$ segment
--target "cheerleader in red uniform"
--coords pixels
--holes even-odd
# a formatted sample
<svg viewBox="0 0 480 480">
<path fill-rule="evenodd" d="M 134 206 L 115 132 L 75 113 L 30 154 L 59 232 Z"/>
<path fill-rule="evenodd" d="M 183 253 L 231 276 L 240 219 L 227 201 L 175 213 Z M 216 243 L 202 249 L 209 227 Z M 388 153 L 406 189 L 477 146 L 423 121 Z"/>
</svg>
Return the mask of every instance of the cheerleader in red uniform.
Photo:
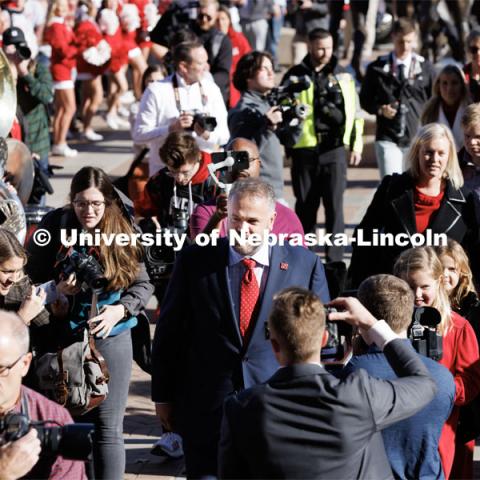
<svg viewBox="0 0 480 480">
<path fill-rule="evenodd" d="M 157 6 L 150 0 L 130 0 L 127 2 L 136 5 L 140 19 L 140 25 L 137 29 L 136 34 L 136 41 L 141 50 L 146 62 L 148 59 L 152 45 L 149 35 L 150 30 L 155 26 L 159 18 Z"/>
<path fill-rule="evenodd" d="M 76 63 L 77 48 L 75 44 L 73 31 L 67 24 L 65 20 L 68 14 L 68 0 L 54 0 L 44 37 L 45 41 L 52 47 L 51 62 L 51 71 L 54 83 L 54 99 L 55 113 L 53 123 L 53 139 L 52 154 L 61 156 L 72 157 L 76 156 L 78 152 L 67 145 L 66 140 L 69 127 L 75 113 L 76 107 L 74 91 L 74 71 Z"/>
<path fill-rule="evenodd" d="M 114 130 L 121 128 L 129 128 L 129 123 L 118 116 L 118 110 L 120 103 L 120 98 L 128 89 L 128 84 L 126 76 L 126 70 L 128 67 L 128 52 L 125 48 L 122 33 L 120 26 L 119 19 L 115 11 L 109 8 L 104 8 L 100 13 L 98 22 L 100 29 L 104 35 L 104 39 L 107 41 L 111 48 L 111 57 L 108 66 L 108 70 L 110 81 L 109 92 L 107 100 L 107 111 L 106 120 L 109 127 Z"/>
<path fill-rule="evenodd" d="M 136 41 L 137 34 L 137 30 L 140 26 L 140 19 L 137 6 L 133 4 L 124 4 L 120 16 L 120 23 L 121 25 L 125 48 L 128 52 L 128 62 L 132 69 L 133 91 L 137 100 L 141 99 L 141 81 L 143 74 L 147 67 L 146 61 L 142 54 L 142 52 Z"/>
<path fill-rule="evenodd" d="M 81 113 L 83 125 L 83 134 L 86 139 L 90 141 L 99 141 L 103 139 L 102 135 L 95 132 L 91 125 L 92 120 L 100 105 L 103 99 L 103 89 L 101 80 L 101 76 L 106 69 L 107 62 L 110 60 L 111 52 L 110 45 L 105 41 L 98 25 L 95 20 L 97 13 L 97 9 L 94 3 L 90 0 L 83 0 L 80 7 L 81 11 L 81 17 L 75 29 L 76 40 L 78 47 L 77 62 L 78 78 L 82 83 L 81 91 L 82 93 L 82 100 Z"/>
</svg>

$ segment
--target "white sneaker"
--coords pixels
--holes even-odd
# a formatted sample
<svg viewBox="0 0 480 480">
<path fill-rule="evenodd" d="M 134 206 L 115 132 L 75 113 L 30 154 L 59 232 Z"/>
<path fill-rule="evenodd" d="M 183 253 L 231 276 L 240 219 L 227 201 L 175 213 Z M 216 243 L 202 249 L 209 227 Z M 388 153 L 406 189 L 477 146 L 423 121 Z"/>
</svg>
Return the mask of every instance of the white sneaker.
<svg viewBox="0 0 480 480">
<path fill-rule="evenodd" d="M 151 453 L 154 455 L 166 455 L 173 458 L 179 458 L 184 455 L 182 438 L 178 434 L 171 432 L 165 432 L 155 443 L 152 448 Z"/>
<path fill-rule="evenodd" d="M 102 141 L 104 137 L 100 134 L 91 129 L 88 129 L 90 130 L 86 130 L 83 134 L 83 137 L 88 140 L 94 142 L 98 141 Z"/>
<path fill-rule="evenodd" d="M 128 119 L 130 115 L 130 111 L 124 106 L 120 106 L 117 111 L 118 115 L 124 118 Z"/>
<path fill-rule="evenodd" d="M 117 124 L 120 129 L 125 129 L 129 130 L 131 126 L 129 121 L 123 118 L 117 116 L 116 121 Z"/>
<path fill-rule="evenodd" d="M 121 103 L 125 105 L 128 105 L 136 101 L 135 95 L 134 94 L 132 90 L 128 90 L 128 91 L 121 95 L 120 100 Z"/>
<path fill-rule="evenodd" d="M 77 157 L 78 151 L 74 149 L 72 149 L 66 144 L 63 144 L 59 145 L 53 145 L 52 148 L 51 152 L 53 156 L 73 157 Z"/>
<path fill-rule="evenodd" d="M 106 122 L 109 128 L 110 128 L 113 130 L 118 130 L 119 128 L 118 122 L 118 118 L 116 115 L 112 114 L 107 114 L 106 117 Z"/>
</svg>

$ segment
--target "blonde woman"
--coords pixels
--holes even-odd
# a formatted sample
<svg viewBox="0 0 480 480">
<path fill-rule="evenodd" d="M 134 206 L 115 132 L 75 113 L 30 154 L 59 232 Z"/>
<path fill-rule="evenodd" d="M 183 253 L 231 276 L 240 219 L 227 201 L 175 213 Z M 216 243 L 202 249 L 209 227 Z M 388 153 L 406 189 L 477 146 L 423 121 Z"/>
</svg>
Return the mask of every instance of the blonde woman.
<svg viewBox="0 0 480 480">
<path fill-rule="evenodd" d="M 438 122 L 450 128 L 454 137 L 457 151 L 461 149 L 463 145 L 463 134 L 461 124 L 462 116 L 466 107 L 471 101 L 467 87 L 464 73 L 455 65 L 447 65 L 440 71 L 435 80 L 433 87 L 433 94 L 430 100 L 426 104 L 421 116 L 421 124 L 423 125 L 434 122 Z"/>
<path fill-rule="evenodd" d="M 350 285 L 355 288 L 368 276 L 380 273 L 391 273 L 395 259 L 404 250 L 412 246 L 412 237 L 416 234 L 430 235 L 443 233 L 461 243 L 469 253 L 478 250 L 478 227 L 473 193 L 463 187 L 463 178 L 459 166 L 453 137 L 448 127 L 438 123 L 432 123 L 422 127 L 413 140 L 407 156 L 410 167 L 406 172 L 384 177 L 364 217 L 358 226 L 356 236 L 362 235 L 364 240 L 372 240 L 375 234 L 381 233 L 401 236 L 393 238 L 392 245 L 382 246 L 354 246 L 349 274 Z"/>
</svg>

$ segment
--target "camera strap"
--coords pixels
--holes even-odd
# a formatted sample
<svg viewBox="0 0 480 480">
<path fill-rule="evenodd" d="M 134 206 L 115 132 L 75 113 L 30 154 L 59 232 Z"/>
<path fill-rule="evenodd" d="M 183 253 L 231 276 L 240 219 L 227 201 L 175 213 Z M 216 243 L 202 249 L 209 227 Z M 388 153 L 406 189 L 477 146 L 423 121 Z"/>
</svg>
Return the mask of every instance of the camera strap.
<svg viewBox="0 0 480 480">
<path fill-rule="evenodd" d="M 172 83 L 174 91 L 174 95 L 177 108 L 180 114 L 183 111 L 180 98 L 178 81 L 176 72 L 175 74 L 174 72 L 172 79 Z M 198 81 L 201 98 L 202 106 L 205 111 L 208 101 L 208 97 L 205 92 L 201 82 L 199 80 L 199 83 Z"/>
<path fill-rule="evenodd" d="M 24 415 L 29 419 L 30 419 L 29 410 L 28 401 L 24 392 L 22 391 L 21 395 L 20 404 L 20 413 Z"/>
</svg>

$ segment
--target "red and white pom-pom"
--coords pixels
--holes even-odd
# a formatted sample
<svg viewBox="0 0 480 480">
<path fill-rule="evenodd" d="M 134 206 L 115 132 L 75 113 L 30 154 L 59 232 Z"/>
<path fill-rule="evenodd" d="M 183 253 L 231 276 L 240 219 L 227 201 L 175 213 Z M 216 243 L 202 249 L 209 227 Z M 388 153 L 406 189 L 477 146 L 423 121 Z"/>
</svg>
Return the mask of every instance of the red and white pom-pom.
<svg viewBox="0 0 480 480">
<path fill-rule="evenodd" d="M 136 5 L 132 4 L 125 4 L 122 9 L 120 16 L 120 21 L 123 29 L 127 32 L 131 32 L 137 30 L 140 26 L 140 19 L 138 9 Z"/>
<path fill-rule="evenodd" d="M 102 32 L 108 35 L 114 35 L 118 29 L 120 24 L 117 14 L 113 10 L 107 9 L 103 9 L 100 13 L 98 21 L 98 24 Z"/>
<path fill-rule="evenodd" d="M 111 57 L 111 48 L 107 41 L 102 39 L 96 46 L 91 47 L 84 51 L 82 55 L 85 61 L 90 64 L 96 66 L 101 66 L 105 64 Z"/>
<path fill-rule="evenodd" d="M 150 31 L 155 27 L 158 22 L 160 18 L 160 15 L 159 15 L 157 6 L 153 3 L 148 3 L 144 8 L 144 14 L 147 21 L 148 26 L 148 30 Z"/>
</svg>

